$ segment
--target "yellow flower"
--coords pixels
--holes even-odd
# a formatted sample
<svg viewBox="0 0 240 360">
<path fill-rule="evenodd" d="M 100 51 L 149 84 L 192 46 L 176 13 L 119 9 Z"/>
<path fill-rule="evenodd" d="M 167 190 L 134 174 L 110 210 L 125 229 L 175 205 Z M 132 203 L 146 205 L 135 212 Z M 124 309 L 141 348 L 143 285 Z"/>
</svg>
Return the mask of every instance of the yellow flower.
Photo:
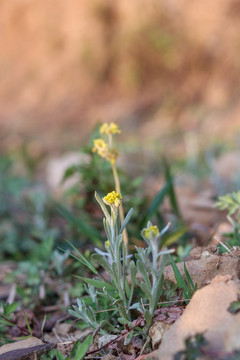
<svg viewBox="0 0 240 360">
<path fill-rule="evenodd" d="M 117 159 L 119 155 L 119 151 L 116 149 L 109 149 L 109 147 L 108 145 L 103 139 L 99 138 L 94 140 L 94 146 L 92 149 L 93 152 L 97 152 L 98 154 L 99 155 L 107 160 L 112 164 L 115 164 L 116 160 Z"/>
<path fill-rule="evenodd" d="M 112 192 L 107 194 L 103 199 L 104 202 L 108 205 L 115 205 L 113 206 L 119 207 L 120 205 L 120 200 L 122 199 L 122 195 L 120 193 L 113 191 Z"/>
<path fill-rule="evenodd" d="M 103 124 L 100 128 L 100 133 L 103 134 L 108 134 L 106 135 L 113 134 L 120 134 L 121 132 L 121 131 L 118 126 L 118 125 L 112 122 L 110 124 L 106 123 Z"/>
<path fill-rule="evenodd" d="M 93 152 L 97 152 L 101 157 L 106 158 L 108 156 L 109 150 L 107 143 L 102 139 L 100 138 L 96 139 L 94 139 L 94 147 L 92 149 Z"/>
<path fill-rule="evenodd" d="M 157 237 L 159 234 L 159 230 L 157 226 L 155 225 L 154 225 L 150 226 L 151 227 L 145 229 L 144 232 L 144 236 L 148 239 L 150 238 L 150 234 L 151 234 L 155 237 Z"/>
<path fill-rule="evenodd" d="M 105 243 L 106 248 L 109 248 L 110 244 L 109 240 L 108 239 Z"/>
</svg>

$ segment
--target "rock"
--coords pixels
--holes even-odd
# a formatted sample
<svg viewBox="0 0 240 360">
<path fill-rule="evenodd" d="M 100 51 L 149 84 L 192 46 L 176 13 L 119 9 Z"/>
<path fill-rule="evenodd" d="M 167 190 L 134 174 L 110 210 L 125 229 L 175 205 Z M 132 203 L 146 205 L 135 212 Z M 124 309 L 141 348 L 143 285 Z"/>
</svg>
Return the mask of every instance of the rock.
<svg viewBox="0 0 240 360">
<path fill-rule="evenodd" d="M 105 335 L 101 336 L 98 340 L 98 346 L 99 348 L 107 344 L 111 341 L 117 338 L 117 335 Z"/>
<path fill-rule="evenodd" d="M 172 359 L 174 354 L 184 349 L 185 346 L 184 341 L 187 337 L 202 333 L 208 342 L 206 350 L 211 351 L 226 351 L 233 348 L 236 343 L 235 331 L 231 334 L 230 327 L 236 326 L 239 330 L 239 316 L 233 315 L 227 310 L 231 302 L 237 300 L 238 296 L 240 293 L 240 284 L 239 280 L 231 281 L 228 277 L 218 278 L 215 281 L 196 292 L 190 302 L 187 306 L 183 314 L 171 327 L 165 334 L 163 337 L 162 343 L 158 351 L 158 358 L 161 359 L 168 360 Z"/>
<path fill-rule="evenodd" d="M 217 246 L 218 245 L 211 245 L 207 247 L 197 247 L 191 250 L 190 253 L 190 258 L 193 260 L 198 260 L 198 259 L 206 257 L 210 255 L 211 254 L 216 254 L 218 249 Z"/>
<path fill-rule="evenodd" d="M 65 190 L 74 185 L 80 180 L 80 174 L 76 174 L 72 176 L 72 177 L 68 179 L 62 184 L 63 177 L 66 170 L 73 165 L 81 165 L 89 161 L 89 155 L 77 152 L 69 152 L 62 156 L 50 159 L 46 166 L 46 179 L 47 183 L 52 190 Z"/>
<path fill-rule="evenodd" d="M 191 254 L 197 259 L 186 261 L 185 263 L 188 271 L 192 279 L 194 284 L 197 283 L 199 288 L 200 288 L 210 283 L 213 278 L 218 275 L 230 275 L 234 279 L 239 279 L 240 275 L 240 259 L 238 253 L 238 249 L 236 249 L 236 256 L 232 256 L 232 255 L 228 253 L 222 254 L 224 255 L 213 254 L 207 251 L 208 250 L 200 251 L 197 255 L 197 251 Z M 174 273 L 171 265 L 165 267 L 164 271 L 164 275 L 165 279 L 169 280 L 176 283 Z M 177 264 L 178 267 L 185 280 L 184 263 L 182 262 Z"/>
<path fill-rule="evenodd" d="M 65 342 L 57 343 L 56 346 L 57 350 L 58 350 L 65 356 L 69 356 L 75 343 L 74 341 L 67 341 Z"/>
<path fill-rule="evenodd" d="M 18 349 L 34 347 L 39 345 L 43 345 L 43 342 L 39 339 L 34 337 L 30 337 L 30 338 L 21 341 L 13 342 L 15 343 L 6 344 L 0 347 L 0 355 L 7 352 Z"/>
<path fill-rule="evenodd" d="M 225 332 L 224 339 L 224 344 L 226 351 L 230 352 L 240 348 L 240 335 L 239 337 L 240 331 L 240 314 L 238 313 L 233 316 L 231 321 L 229 323 L 227 328 Z"/>
<path fill-rule="evenodd" d="M 163 322 L 157 321 L 149 328 L 149 335 L 151 339 L 151 343 L 152 347 L 154 350 L 157 349 L 157 348 L 162 340 L 164 333 L 169 329 L 170 325 Z"/>
<path fill-rule="evenodd" d="M 201 239 L 203 237 L 201 244 L 206 243 L 211 233 L 211 229 L 212 225 L 216 223 L 217 219 L 219 222 L 219 217 L 220 211 L 216 208 L 213 207 L 214 203 L 213 198 L 212 200 L 214 194 L 212 190 L 208 191 L 197 192 L 193 187 L 189 187 L 184 185 L 176 185 L 175 190 L 179 208 L 184 220 L 184 222 L 191 225 L 196 223 L 202 226 L 202 230 L 196 231 Z M 171 210 L 171 205 L 169 199 L 164 202 L 164 207 L 166 211 Z"/>
<path fill-rule="evenodd" d="M 135 359 L 136 360 L 160 360 L 158 353 L 158 350 L 154 351 L 150 353 L 143 355 L 140 356 Z"/>
<path fill-rule="evenodd" d="M 55 345 L 53 344 L 45 344 L 39 339 L 34 337 L 30 337 L 30 338 L 12 343 L 4 345 L 0 347 L 0 360 L 35 360 L 40 359 L 40 356 L 45 353 L 49 350 Z"/>
</svg>

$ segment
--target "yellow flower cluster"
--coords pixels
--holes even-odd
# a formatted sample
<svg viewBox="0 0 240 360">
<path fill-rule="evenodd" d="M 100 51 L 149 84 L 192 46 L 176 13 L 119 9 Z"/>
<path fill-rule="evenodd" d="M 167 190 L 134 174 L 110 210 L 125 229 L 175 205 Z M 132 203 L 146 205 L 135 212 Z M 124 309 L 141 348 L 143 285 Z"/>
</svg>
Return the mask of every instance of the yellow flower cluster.
<svg viewBox="0 0 240 360">
<path fill-rule="evenodd" d="M 107 155 L 109 151 L 108 145 L 107 144 L 103 139 L 99 138 L 98 139 L 94 139 L 94 147 L 92 149 L 93 152 L 97 152 L 100 156 L 105 158 Z"/>
<path fill-rule="evenodd" d="M 94 146 L 92 149 L 93 152 L 97 152 L 99 155 L 107 160 L 112 164 L 115 164 L 117 157 L 118 159 L 119 153 L 117 149 L 109 149 L 109 146 L 103 139 L 99 138 L 94 140 Z"/>
<path fill-rule="evenodd" d="M 108 239 L 105 243 L 106 248 L 109 248 L 110 244 L 109 240 Z"/>
<path fill-rule="evenodd" d="M 108 205 L 115 205 L 117 207 L 121 206 L 120 205 L 120 200 L 122 199 L 122 195 L 120 193 L 113 191 L 112 192 L 107 194 L 103 199 L 104 202 Z"/>
<path fill-rule="evenodd" d="M 155 237 L 159 235 L 159 230 L 157 226 L 155 225 L 154 225 L 150 226 L 151 227 L 145 229 L 144 232 L 144 236 L 148 239 L 150 238 L 150 234 L 151 234 Z"/>
<path fill-rule="evenodd" d="M 113 134 L 120 134 L 121 132 L 121 131 L 118 126 L 118 125 L 112 122 L 110 124 L 106 123 L 103 124 L 100 128 L 100 133 L 103 134 L 108 134 L 106 135 Z"/>
</svg>

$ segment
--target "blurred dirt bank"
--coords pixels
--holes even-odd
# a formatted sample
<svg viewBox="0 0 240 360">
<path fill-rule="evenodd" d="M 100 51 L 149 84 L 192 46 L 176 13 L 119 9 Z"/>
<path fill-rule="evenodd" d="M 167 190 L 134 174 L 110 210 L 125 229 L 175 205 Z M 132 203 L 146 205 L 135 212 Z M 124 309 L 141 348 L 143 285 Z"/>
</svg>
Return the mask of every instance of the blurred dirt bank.
<svg viewBox="0 0 240 360">
<path fill-rule="evenodd" d="M 61 0 L 15 0 L 7 1 L 1 0 L 0 5 L 0 23 L 1 33 L 0 56 L 0 139 L 3 143 L 10 134 L 38 138 L 47 147 L 72 145 L 88 135 L 92 127 L 99 119 L 119 121 L 128 131 L 131 136 L 148 137 L 154 139 L 164 136 L 172 131 L 195 131 L 203 135 L 206 142 L 219 137 L 230 139 L 240 128 L 240 105 L 239 101 L 240 89 L 240 3 L 236 0 L 201 1 L 183 0 L 116 0 L 69 1 Z"/>
</svg>

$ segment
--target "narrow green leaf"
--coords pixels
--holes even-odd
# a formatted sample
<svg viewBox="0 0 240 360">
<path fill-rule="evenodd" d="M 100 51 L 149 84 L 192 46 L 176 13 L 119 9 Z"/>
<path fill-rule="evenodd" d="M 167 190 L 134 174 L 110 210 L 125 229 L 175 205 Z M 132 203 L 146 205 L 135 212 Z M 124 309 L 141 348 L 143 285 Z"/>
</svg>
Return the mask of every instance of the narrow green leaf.
<svg viewBox="0 0 240 360">
<path fill-rule="evenodd" d="M 116 289 L 110 284 L 101 280 L 100 280 L 89 278 L 84 277 L 75 275 L 75 277 L 80 279 L 88 284 L 100 289 L 103 289 L 104 287 L 108 290 L 112 291 Z"/>
<path fill-rule="evenodd" d="M 93 342 L 93 335 L 91 334 L 89 334 L 82 343 L 79 344 L 80 341 L 79 341 L 75 344 L 76 346 L 76 350 L 75 348 L 74 350 L 75 346 L 74 347 L 70 355 L 73 360 L 82 360 L 86 354 L 91 344 L 92 346 Z"/>
<path fill-rule="evenodd" d="M 11 313 L 15 312 L 19 305 L 19 303 L 17 302 L 13 302 L 15 303 L 7 304 L 5 305 L 3 309 L 4 316 L 8 317 Z"/>
<path fill-rule="evenodd" d="M 174 187 L 173 178 L 171 174 L 170 166 L 165 158 L 163 158 L 163 166 L 164 168 L 165 176 L 167 183 L 169 186 L 168 192 L 171 205 L 176 214 L 179 218 L 181 218 L 181 214 L 179 209 L 177 200 Z"/>
<path fill-rule="evenodd" d="M 129 287 L 127 279 L 125 277 L 125 289 L 128 300 L 129 299 L 131 294 L 130 291 L 130 287 Z"/>
<path fill-rule="evenodd" d="M 95 262 L 101 266 L 111 275 L 112 273 L 112 269 L 106 258 L 105 259 L 102 255 L 95 253 L 91 255 L 91 259 Z"/>
<path fill-rule="evenodd" d="M 120 230 L 120 232 L 121 234 L 129 222 L 133 213 L 133 208 L 131 208 L 128 212 L 122 224 Z"/>
<path fill-rule="evenodd" d="M 151 283 L 149 279 L 149 277 L 147 273 L 146 268 L 144 264 L 141 260 L 137 260 L 137 268 L 138 270 L 141 274 L 147 287 L 148 288 L 150 293 L 151 293 L 151 287 L 152 289 Z"/>
<path fill-rule="evenodd" d="M 100 232 L 99 232 L 93 227 L 89 225 L 88 224 L 84 219 L 74 217 L 66 208 L 61 205 L 56 205 L 56 209 L 59 214 L 73 225 L 81 230 L 81 231 L 85 236 L 89 238 L 94 242 L 100 238 L 101 239 L 102 237 Z"/>
<path fill-rule="evenodd" d="M 153 290 L 153 302 L 155 305 L 154 311 L 155 311 L 161 295 L 163 290 L 163 286 L 164 278 L 161 273 L 161 275 L 158 278 L 157 282 L 154 289 Z"/>
<path fill-rule="evenodd" d="M 168 255 L 169 258 L 171 262 L 172 267 L 174 272 L 175 278 L 179 287 L 181 288 L 186 292 L 188 292 L 188 288 L 176 264 L 171 256 L 172 255 Z"/>
<path fill-rule="evenodd" d="M 179 240 L 180 237 L 185 234 L 188 229 L 186 226 L 182 226 L 169 234 L 163 235 L 163 237 L 161 239 L 161 246 L 168 247 L 170 246 Z"/>
<path fill-rule="evenodd" d="M 47 316 L 45 312 L 45 314 L 41 325 L 41 335 L 43 338 L 43 333 L 46 321 Z"/>
<path fill-rule="evenodd" d="M 129 324 L 129 321 L 127 319 L 123 318 L 119 318 L 117 319 L 120 324 L 124 325 Z"/>
<path fill-rule="evenodd" d="M 15 326 L 15 324 L 14 324 L 9 321 L 7 321 L 9 320 L 5 318 L 0 315 L 0 323 L 2 323 L 9 326 Z"/>
<path fill-rule="evenodd" d="M 118 269 L 117 265 L 115 261 L 114 260 L 112 264 L 112 268 L 113 280 L 115 281 L 117 289 L 119 290 L 117 291 L 122 291 L 121 287 L 121 283 L 120 282 Z"/>
<path fill-rule="evenodd" d="M 144 316 L 146 323 L 147 327 L 150 327 L 152 323 L 152 317 L 148 309 L 145 309 L 144 312 Z"/>
<path fill-rule="evenodd" d="M 187 269 L 185 262 L 184 263 L 184 270 L 188 284 L 189 290 L 191 291 L 191 295 L 192 297 L 195 287 L 197 284 L 194 285 L 191 277 Z"/>
<path fill-rule="evenodd" d="M 29 323 L 28 319 L 25 312 L 23 308 L 22 309 L 22 310 L 26 323 L 28 330 L 31 336 L 32 336 L 32 330 Z"/>
<path fill-rule="evenodd" d="M 65 360 L 65 358 L 63 354 L 59 351 L 56 353 L 57 360 Z"/>
<path fill-rule="evenodd" d="M 136 280 L 136 283 L 138 286 L 143 292 L 145 296 L 146 296 L 149 300 L 152 296 L 151 292 L 148 287 L 144 281 L 140 282 Z"/>
<path fill-rule="evenodd" d="M 129 303 L 129 307 L 131 304 L 132 298 L 133 296 L 134 288 L 136 280 L 137 269 L 135 264 L 133 260 L 131 260 L 130 265 L 131 284 L 130 290 Z"/>
<path fill-rule="evenodd" d="M 159 207 L 163 202 L 163 201 L 168 193 L 169 189 L 169 183 L 166 183 L 155 196 L 150 205 L 146 213 L 146 217 L 147 219 L 151 219 L 153 215 L 157 212 Z"/>
<path fill-rule="evenodd" d="M 89 268 L 94 274 L 98 274 L 97 270 L 96 270 L 90 262 L 84 257 L 72 243 L 67 240 L 68 244 L 76 251 L 79 256 L 79 258 L 72 254 L 70 254 L 70 255 Z"/>
<path fill-rule="evenodd" d="M 99 325 L 100 325 L 101 330 L 102 329 L 105 329 L 109 331 L 107 332 L 117 333 L 118 331 L 118 329 L 112 325 L 109 321 L 105 320 L 102 320 Z"/>
<path fill-rule="evenodd" d="M 129 307 L 129 310 L 133 309 L 137 309 L 141 308 L 141 304 L 139 303 L 140 302 L 136 303 Z"/>
<path fill-rule="evenodd" d="M 101 208 L 105 216 L 107 221 L 108 221 L 109 224 L 110 222 L 110 216 L 108 211 L 103 201 L 100 196 L 99 196 L 97 192 L 95 192 L 95 197 Z"/>
<path fill-rule="evenodd" d="M 48 354 L 49 357 L 50 355 L 50 359 L 54 359 L 59 360 L 64 360 L 65 358 L 63 354 L 58 350 L 54 349 L 52 349 Z M 49 360 L 49 358 L 47 357 L 42 358 L 48 360 Z"/>
<path fill-rule="evenodd" d="M 74 175 L 77 172 L 79 172 L 79 166 L 75 165 L 71 165 L 73 166 L 68 167 L 64 173 L 61 183 L 62 184 L 70 177 Z"/>
</svg>

